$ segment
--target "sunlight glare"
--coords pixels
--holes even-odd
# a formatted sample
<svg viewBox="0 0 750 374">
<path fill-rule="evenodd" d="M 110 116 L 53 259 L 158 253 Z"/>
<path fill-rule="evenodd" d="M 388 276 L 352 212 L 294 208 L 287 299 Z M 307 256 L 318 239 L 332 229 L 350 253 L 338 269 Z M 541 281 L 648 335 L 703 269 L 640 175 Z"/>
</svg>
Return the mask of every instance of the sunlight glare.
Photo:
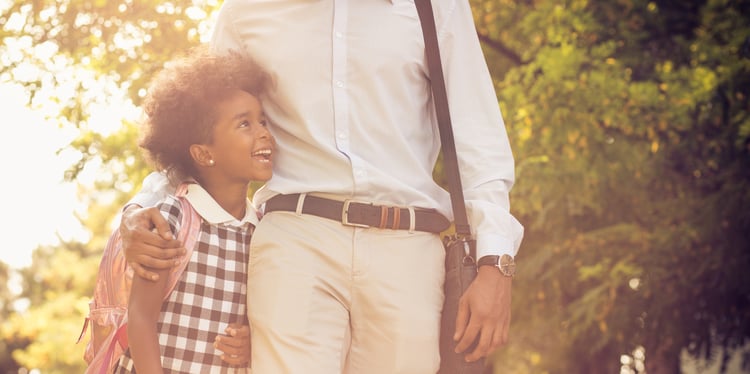
<svg viewBox="0 0 750 374">
<path fill-rule="evenodd" d="M 24 183 L 4 183 L 0 195 L 0 204 L 13 214 L 0 217 L 0 226 L 14 234 L 6 236 L 5 250 L 0 254 L 0 260 L 15 268 L 20 268 L 30 265 L 32 252 L 38 245 L 54 245 L 63 240 L 86 240 L 89 234 L 75 217 L 74 213 L 83 207 L 77 205 L 74 184 L 62 182 L 62 171 L 74 162 L 76 155 L 62 153 L 57 155 L 56 151 L 69 143 L 78 134 L 72 129 L 58 127 L 46 120 L 42 113 L 27 108 L 25 104 L 26 96 L 23 86 L 3 83 L 3 88 L 0 92 L 4 115 L 14 119 L 13 126 L 0 126 L 0 135 L 5 139 L 13 139 L 0 148 L 0 159 L 10 160 L 3 169 L 6 176 L 23 177 Z M 44 219 L 40 219 L 39 213 L 44 211 Z"/>
<path fill-rule="evenodd" d="M 40 11 L 38 15 L 41 20 L 47 22 L 51 20 L 55 16 L 57 12 L 57 8 L 53 6 L 54 7 L 49 7 Z"/>
<path fill-rule="evenodd" d="M 79 27 L 86 25 L 90 25 L 92 22 L 92 18 L 90 14 L 86 13 L 78 13 L 74 21 L 74 26 Z"/>
<path fill-rule="evenodd" d="M 44 60 L 48 60 L 54 58 L 59 49 L 58 45 L 51 41 L 46 41 L 40 44 L 39 44 L 34 47 L 34 56 L 39 59 Z"/>
<path fill-rule="evenodd" d="M 25 23 L 25 16 L 22 12 L 18 12 L 10 15 L 8 19 L 3 28 L 11 32 L 18 32 L 22 30 Z"/>
<path fill-rule="evenodd" d="M 185 12 L 188 18 L 192 19 L 193 20 L 199 20 L 204 19 L 207 17 L 207 13 L 202 9 L 198 7 L 192 6 L 188 8 L 187 8 Z"/>
</svg>

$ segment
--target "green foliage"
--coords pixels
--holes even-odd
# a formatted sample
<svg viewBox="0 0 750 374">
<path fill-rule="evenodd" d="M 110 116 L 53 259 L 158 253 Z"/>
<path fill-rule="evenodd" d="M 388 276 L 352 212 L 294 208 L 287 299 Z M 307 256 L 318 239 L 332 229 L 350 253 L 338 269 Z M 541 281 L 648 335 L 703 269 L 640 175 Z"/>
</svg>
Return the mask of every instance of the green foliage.
<svg viewBox="0 0 750 374">
<path fill-rule="evenodd" d="M 5 319 L 9 314 L 11 309 L 11 305 L 13 298 L 10 290 L 8 287 L 10 276 L 11 269 L 4 262 L 0 261 L 0 318 Z"/>
<path fill-rule="evenodd" d="M 214 1 L 166 2 L 158 1 L 36 0 L 31 2 L 13 1 L 0 5 L 0 82 L 14 82 L 26 87 L 31 108 L 49 113 L 60 125 L 78 129 L 80 134 L 64 152 L 76 151 L 81 159 L 64 173 L 67 181 L 77 181 L 86 171 L 95 177 L 93 184 L 80 184 L 79 197 L 90 209 L 81 219 L 93 236 L 88 243 L 64 243 L 55 248 L 40 248 L 36 250 L 32 267 L 22 270 L 24 289 L 21 299 L 29 302 L 28 309 L 15 312 L 6 311 L 11 297 L 0 288 L 0 372 L 16 372 L 19 367 L 40 369 L 43 373 L 62 373 L 83 372 L 83 344 L 75 344 L 87 310 L 100 255 L 119 209 L 138 187 L 149 170 L 138 150 L 138 126 L 126 118 L 112 125 L 120 129 L 104 133 L 92 123 L 92 107 L 97 106 L 119 111 L 123 101 L 138 105 L 150 78 L 168 59 L 199 43 L 210 25 L 210 17 L 220 4 Z M 0 268 L 0 280 L 6 273 L 5 268 Z"/>
<path fill-rule="evenodd" d="M 494 23 L 509 32 L 495 32 L 496 43 L 523 57 L 511 68 L 496 72 L 498 92 L 518 162 L 517 183 L 512 196 L 513 208 L 528 230 L 519 258 L 519 274 L 514 291 L 514 302 L 513 349 L 501 350 L 497 357 L 498 369 L 518 357 L 517 352 L 533 353 L 524 370 L 556 372 L 617 372 L 619 356 L 645 345 L 649 372 L 678 372 L 680 350 L 711 359 L 720 347 L 726 353 L 744 346 L 750 333 L 750 280 L 743 269 L 750 265 L 748 194 L 750 167 L 748 133 L 748 55 L 746 51 L 750 33 L 747 2 L 646 2 L 536 1 L 522 12 L 498 11 Z M 483 1 L 474 1 L 478 10 L 489 6 Z"/>
<path fill-rule="evenodd" d="M 0 321 L 5 321 L 12 315 L 12 304 L 17 299 L 8 287 L 11 276 L 12 269 L 6 264 L 0 261 Z M 10 355 L 12 351 L 25 345 L 14 344 L 15 342 L 4 339 L 0 339 L 0 367 L 4 371 L 8 372 L 17 370 L 18 366 Z M 1 333 L 3 323 L 0 322 L 0 331 Z"/>
<path fill-rule="evenodd" d="M 95 274 L 98 268 L 99 255 L 94 255 L 81 244 L 67 243 L 57 247 L 40 247 L 34 252 L 32 265 L 21 271 L 24 292 L 19 296 L 29 302 L 29 308 L 12 314 L 0 324 L 0 335 L 9 348 L 8 353 L 12 355 L 14 363 L 6 363 L 2 370 L 9 370 L 15 365 L 28 368 L 37 368 L 46 373 L 62 373 L 83 372 L 85 368 L 83 358 L 84 344 L 75 344 L 88 308 L 88 296 L 92 294 Z"/>
</svg>

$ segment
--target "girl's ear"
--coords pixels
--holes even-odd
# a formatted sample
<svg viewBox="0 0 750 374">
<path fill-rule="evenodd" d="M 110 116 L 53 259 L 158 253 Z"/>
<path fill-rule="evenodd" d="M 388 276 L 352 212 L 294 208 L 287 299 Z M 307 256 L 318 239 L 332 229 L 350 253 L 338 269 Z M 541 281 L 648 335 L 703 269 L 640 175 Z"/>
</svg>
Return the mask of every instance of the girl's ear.
<svg viewBox="0 0 750 374">
<path fill-rule="evenodd" d="M 209 167 L 214 165 L 214 160 L 211 152 L 206 145 L 198 144 L 194 144 L 189 147 L 190 154 L 194 162 L 199 166 L 205 167 Z"/>
</svg>

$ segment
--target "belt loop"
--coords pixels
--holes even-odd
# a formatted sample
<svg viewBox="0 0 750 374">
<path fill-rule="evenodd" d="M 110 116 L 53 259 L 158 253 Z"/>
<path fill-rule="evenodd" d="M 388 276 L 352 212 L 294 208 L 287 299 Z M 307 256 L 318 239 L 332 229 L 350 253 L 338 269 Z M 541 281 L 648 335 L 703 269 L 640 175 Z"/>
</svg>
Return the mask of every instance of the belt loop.
<svg viewBox="0 0 750 374">
<path fill-rule="evenodd" d="M 307 195 L 306 193 L 302 193 L 300 194 L 299 194 L 295 212 L 297 216 L 298 215 L 301 215 L 302 213 L 303 208 L 305 199 Z"/>
<path fill-rule="evenodd" d="M 409 233 L 414 233 L 415 229 L 415 212 L 414 207 L 410 206 L 408 206 L 409 216 L 410 223 L 409 226 Z"/>
<path fill-rule="evenodd" d="M 379 229 L 385 229 L 389 213 L 388 214 L 389 208 L 385 206 L 381 206 L 381 218 L 380 222 Z"/>
<path fill-rule="evenodd" d="M 392 227 L 393 230 L 398 230 L 400 226 L 400 218 L 401 208 L 398 207 L 394 207 L 394 217 Z"/>
</svg>

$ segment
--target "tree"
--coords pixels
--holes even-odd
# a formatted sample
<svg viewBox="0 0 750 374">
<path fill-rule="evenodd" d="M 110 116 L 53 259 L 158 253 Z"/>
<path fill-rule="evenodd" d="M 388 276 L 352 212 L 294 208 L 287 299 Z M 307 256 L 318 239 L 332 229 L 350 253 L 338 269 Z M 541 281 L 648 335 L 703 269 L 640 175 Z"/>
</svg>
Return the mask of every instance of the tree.
<svg viewBox="0 0 750 374">
<path fill-rule="evenodd" d="M 0 334 L 10 347 L 15 348 L 10 352 L 15 362 L 22 367 L 39 369 L 46 373 L 60 373 L 83 372 L 85 368 L 83 357 L 84 344 L 75 345 L 76 339 L 81 330 L 88 307 L 88 297 L 93 293 L 93 279 L 98 268 L 98 256 L 94 255 L 80 243 L 66 243 L 58 247 L 40 247 L 34 252 L 32 265 L 21 271 L 24 292 L 19 296 L 28 300 L 30 306 L 27 310 L 12 314 L 8 319 L 3 322 Z"/>
<path fill-rule="evenodd" d="M 12 305 L 16 298 L 8 287 L 12 271 L 7 264 L 0 262 L 0 321 L 7 321 L 12 312 Z M 0 372 L 16 372 L 18 367 L 12 358 L 10 353 L 21 346 L 14 344 L 14 342 L 3 339 L 0 342 Z M 2 331 L 2 325 L 4 324 L 0 322 L 0 331 Z"/>
<path fill-rule="evenodd" d="M 82 155 L 79 161 L 63 174 L 68 181 L 75 181 L 87 167 L 98 175 L 94 185 L 80 185 L 80 199 L 88 203 L 89 213 L 81 218 L 93 235 L 89 243 L 64 243 L 54 248 L 38 248 L 35 252 L 33 266 L 23 270 L 24 290 L 21 296 L 29 301 L 29 310 L 3 315 L 0 334 L 9 356 L 0 356 L 0 372 L 15 372 L 20 367 L 41 369 L 45 373 L 83 372 L 83 344 L 74 344 L 83 323 L 100 255 L 117 211 L 138 186 L 149 169 L 141 157 L 137 146 L 138 128 L 132 119 L 124 118 L 118 131 L 105 134 L 89 119 L 93 106 L 137 105 L 151 74 L 167 60 L 200 42 L 210 24 L 211 16 L 218 6 L 217 2 L 196 0 L 191 2 L 65 0 L 61 1 L 37 0 L 30 2 L 16 1 L 0 5 L 0 82 L 13 82 L 27 87 L 29 107 L 36 109 L 59 108 L 59 114 L 53 115 L 61 126 L 77 127 L 81 134 L 69 147 Z"/>
<path fill-rule="evenodd" d="M 748 281 L 747 277 L 748 215 L 741 207 L 748 206 L 748 152 L 747 85 L 748 59 L 742 54 L 748 39 L 748 3 L 712 1 L 683 3 L 663 1 L 567 2 L 538 1 L 521 3 L 499 2 L 478 7 L 481 20 L 490 20 L 479 28 L 492 41 L 484 44 L 513 65 L 509 69 L 496 72 L 499 100 L 504 109 L 518 163 L 518 181 L 512 196 L 514 207 L 528 229 L 521 253 L 515 300 L 513 333 L 516 343 L 497 355 L 497 367 L 519 372 L 615 372 L 620 356 L 644 345 L 649 373 L 679 372 L 681 350 L 711 359 L 719 346 L 726 353 L 744 346 L 748 336 Z"/>
<path fill-rule="evenodd" d="M 140 159 L 137 147 L 137 127 L 132 123 L 124 122 L 121 132 L 107 136 L 96 131 L 88 121 L 89 111 L 93 104 L 115 105 L 129 99 L 137 106 L 151 75 L 162 66 L 165 61 L 201 42 L 211 24 L 211 16 L 219 5 L 216 1 L 166 2 L 159 1 L 113 2 L 89 0 L 38 0 L 33 2 L 13 1 L 7 9 L 0 10 L 0 23 L 5 24 L 0 35 L 4 43 L 0 46 L 3 57 L 0 73 L 0 78 L 23 84 L 29 91 L 29 106 L 36 107 L 58 103 L 61 108 L 59 118 L 63 124 L 80 128 L 81 136 L 70 146 L 81 153 L 81 160 L 69 169 L 65 178 L 74 181 L 84 166 L 102 162 L 104 173 L 96 190 L 130 193 L 145 174 L 147 168 Z"/>
</svg>

